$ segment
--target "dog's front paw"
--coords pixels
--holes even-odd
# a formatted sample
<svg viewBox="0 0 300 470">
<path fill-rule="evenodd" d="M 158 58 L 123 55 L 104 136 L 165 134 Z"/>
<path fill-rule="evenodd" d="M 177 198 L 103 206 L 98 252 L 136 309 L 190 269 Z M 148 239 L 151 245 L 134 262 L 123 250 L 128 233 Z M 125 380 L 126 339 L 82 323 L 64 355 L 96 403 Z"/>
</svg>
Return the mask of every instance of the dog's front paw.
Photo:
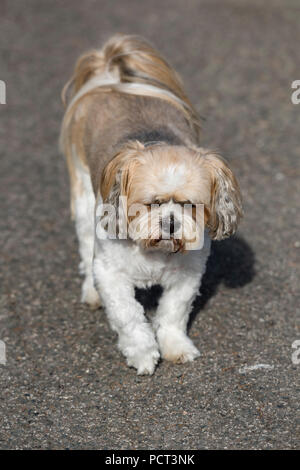
<svg viewBox="0 0 300 470">
<path fill-rule="evenodd" d="M 82 289 L 81 302 L 84 303 L 88 304 L 92 309 L 96 309 L 100 307 L 101 306 L 101 302 L 98 293 L 93 284 L 93 282 L 92 278 L 86 278 L 84 282 L 83 281 Z"/>
<path fill-rule="evenodd" d="M 199 350 L 195 347 L 193 343 L 187 335 L 181 331 L 176 329 L 159 328 L 157 332 L 157 336 L 162 357 L 167 360 L 176 363 L 183 363 L 190 362 L 200 356 Z"/>
<path fill-rule="evenodd" d="M 154 372 L 156 366 L 160 357 L 159 351 L 156 349 L 150 351 L 149 350 L 131 357 L 127 357 L 127 363 L 129 367 L 133 367 L 137 369 L 137 375 L 152 375 Z"/>
<path fill-rule="evenodd" d="M 124 328 L 123 332 L 119 336 L 118 346 L 120 350 L 126 358 L 128 366 L 137 369 L 137 375 L 152 375 L 158 362 L 160 355 L 157 343 L 152 328 L 148 323 L 144 322 L 145 323 L 133 324 L 131 323 Z"/>
</svg>

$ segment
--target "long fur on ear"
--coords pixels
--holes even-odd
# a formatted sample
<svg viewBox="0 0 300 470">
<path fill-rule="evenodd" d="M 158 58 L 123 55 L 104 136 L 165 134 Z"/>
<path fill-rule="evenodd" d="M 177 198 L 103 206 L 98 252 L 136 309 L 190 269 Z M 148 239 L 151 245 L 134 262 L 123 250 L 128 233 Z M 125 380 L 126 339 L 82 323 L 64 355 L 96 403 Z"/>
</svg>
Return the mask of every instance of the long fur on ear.
<svg viewBox="0 0 300 470">
<path fill-rule="evenodd" d="M 103 171 L 100 187 L 100 191 L 102 199 L 102 203 L 112 205 L 115 209 L 115 211 L 110 211 L 102 222 L 108 226 L 113 223 L 113 231 L 120 236 L 125 228 L 128 218 L 128 203 L 131 184 L 135 168 L 139 163 L 141 153 L 145 146 L 138 141 L 133 141 L 127 144 L 122 149 L 106 166 Z M 120 200 L 121 195 L 126 197 L 126 202 L 122 199 Z"/>
<path fill-rule="evenodd" d="M 119 196 L 128 196 L 134 169 L 139 163 L 139 155 L 145 147 L 138 141 L 134 141 L 129 143 L 108 163 L 103 172 L 101 183 L 101 194 L 104 202 L 106 202 L 114 204 Z"/>
<path fill-rule="evenodd" d="M 211 194 L 211 201 L 209 211 L 208 227 L 210 232 L 210 235 L 213 240 L 221 240 L 235 233 L 240 219 L 243 215 L 241 193 L 236 178 L 224 160 L 218 155 L 204 151 L 203 157 L 207 166 L 210 171 L 212 179 Z"/>
</svg>

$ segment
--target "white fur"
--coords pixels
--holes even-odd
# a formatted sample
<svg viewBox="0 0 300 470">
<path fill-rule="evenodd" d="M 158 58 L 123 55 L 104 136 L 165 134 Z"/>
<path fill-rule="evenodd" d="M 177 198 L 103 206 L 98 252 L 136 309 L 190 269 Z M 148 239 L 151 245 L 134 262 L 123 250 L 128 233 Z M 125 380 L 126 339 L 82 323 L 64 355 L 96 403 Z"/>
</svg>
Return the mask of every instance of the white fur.
<svg viewBox="0 0 300 470">
<path fill-rule="evenodd" d="M 114 86 L 115 89 L 123 93 L 130 94 L 145 96 L 155 96 L 159 98 L 163 98 L 170 102 L 175 101 L 181 106 L 186 109 L 188 108 L 187 104 L 170 91 L 152 85 L 148 85 L 143 83 L 127 83 L 121 82 Z"/>
<path fill-rule="evenodd" d="M 185 362 L 194 360 L 200 353 L 185 333 L 192 303 L 198 291 L 210 249 L 210 237 L 205 233 L 204 247 L 198 251 L 190 251 L 186 254 L 163 253 L 159 251 L 149 252 L 145 251 L 137 244 L 129 240 L 108 239 L 105 230 L 98 225 L 97 232 L 100 236 L 95 236 L 96 231 L 94 219 L 95 201 L 89 174 L 77 159 L 76 170 L 82 186 L 82 190 L 75 200 L 76 229 L 79 242 L 79 249 L 81 257 L 80 269 L 85 276 L 82 289 L 82 301 L 94 306 L 99 305 L 98 292 L 104 305 L 112 329 L 118 333 L 118 346 L 126 358 L 128 366 L 136 368 L 138 374 L 152 374 L 160 357 L 176 362 Z M 135 287 L 145 288 L 155 284 L 161 284 L 164 290 L 152 323 L 147 322 L 142 305 L 135 298 Z"/>
<path fill-rule="evenodd" d="M 185 185 L 186 177 L 185 179 L 186 170 L 185 166 L 176 164 L 177 165 L 170 165 L 170 166 L 166 168 L 165 172 L 162 174 L 164 191 L 167 192 L 165 193 L 175 191 L 178 187 L 182 187 Z"/>
<path fill-rule="evenodd" d="M 84 167 L 78 157 L 74 148 L 72 149 L 77 182 L 77 189 L 74 202 L 76 229 L 77 236 L 79 241 L 79 249 L 81 260 L 79 267 L 80 274 L 85 276 L 85 277 L 82 287 L 81 301 L 88 304 L 92 307 L 97 308 L 100 304 L 99 296 L 94 287 L 92 266 L 93 264 L 94 238 L 94 214 L 95 198 L 88 169 Z"/>
<path fill-rule="evenodd" d="M 96 287 L 105 306 L 109 321 L 113 330 L 119 334 L 119 348 L 127 359 L 128 365 L 136 368 L 139 374 L 152 374 L 160 355 L 164 358 L 176 362 L 183 362 L 190 361 L 200 355 L 198 351 L 186 334 L 186 328 L 192 302 L 197 294 L 209 252 L 210 240 L 206 235 L 204 248 L 200 251 L 191 251 L 184 255 L 180 254 L 166 254 L 159 252 L 148 253 L 136 244 L 128 240 L 95 240 L 94 277 Z M 145 318 L 143 308 L 136 300 L 134 294 L 134 287 L 146 288 L 154 284 L 161 284 L 164 289 L 152 326 Z"/>
<path fill-rule="evenodd" d="M 187 324 L 192 304 L 198 292 L 210 249 L 210 239 L 206 230 L 202 246 L 202 236 L 204 220 L 202 225 L 195 222 L 191 214 L 182 216 L 182 212 L 172 200 L 161 207 L 161 229 L 164 233 L 163 223 L 172 213 L 175 221 L 183 226 L 183 233 L 185 241 L 193 240 L 196 234 L 196 247 L 202 249 L 195 249 L 195 243 L 184 243 L 191 249 L 186 254 L 174 253 L 176 245 L 173 240 L 164 239 L 159 241 L 159 249 L 145 250 L 140 242 L 143 234 L 147 234 L 144 239 L 148 239 L 148 213 L 135 220 L 129 230 L 132 239 L 110 239 L 104 228 L 97 224 L 95 200 L 88 167 L 83 166 L 73 147 L 72 153 L 76 182 L 73 186 L 74 208 L 81 261 L 79 267 L 80 273 L 85 276 L 82 288 L 81 300 L 94 307 L 99 306 L 101 298 L 112 329 L 118 333 L 118 347 L 126 358 L 128 365 L 137 369 L 137 374 L 152 374 L 160 357 L 176 362 L 184 362 L 191 361 L 199 356 L 199 352 L 187 335 Z M 85 83 L 70 101 L 64 119 L 61 136 L 61 146 L 63 150 L 68 138 L 68 124 L 72 116 L 71 108 L 85 95 L 98 88 L 105 88 L 128 94 L 157 97 L 170 102 L 185 112 L 191 123 L 193 113 L 188 104 L 170 91 L 150 84 L 121 82 L 118 70 L 97 74 Z M 163 287 L 163 293 L 152 323 L 147 321 L 143 307 L 135 298 L 135 287 L 145 288 L 158 283 Z M 167 191 L 172 192 L 179 187 L 187 185 L 184 165 L 170 165 L 168 171 L 163 174 L 161 186 Z M 232 205 L 230 217 L 224 221 L 227 235 L 233 231 L 228 223 L 236 216 Z M 159 217 L 156 215 L 152 239 L 159 239 Z M 224 197 L 220 203 L 223 213 L 230 203 Z M 182 140 L 188 145 L 192 144 L 188 137 L 181 135 Z M 228 193 L 230 188 L 225 187 L 221 175 L 220 180 L 224 187 L 224 195 Z M 75 117 L 80 118 L 80 106 Z M 175 134 L 180 136 L 181 132 L 177 128 Z M 142 231 L 138 233 L 138 225 Z"/>
</svg>

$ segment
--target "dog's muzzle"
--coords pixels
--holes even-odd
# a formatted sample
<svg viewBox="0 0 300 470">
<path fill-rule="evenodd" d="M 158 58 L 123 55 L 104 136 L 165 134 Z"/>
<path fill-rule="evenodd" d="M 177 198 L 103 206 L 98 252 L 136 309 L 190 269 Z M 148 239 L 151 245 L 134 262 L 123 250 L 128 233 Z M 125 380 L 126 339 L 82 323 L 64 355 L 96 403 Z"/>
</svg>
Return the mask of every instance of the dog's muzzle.
<svg viewBox="0 0 300 470">
<path fill-rule="evenodd" d="M 171 216 L 165 217 L 160 221 L 160 227 L 162 235 L 162 239 L 179 238 L 180 238 L 181 233 L 180 235 L 181 222 L 177 219 L 174 217 L 174 213 L 169 215 Z"/>
</svg>

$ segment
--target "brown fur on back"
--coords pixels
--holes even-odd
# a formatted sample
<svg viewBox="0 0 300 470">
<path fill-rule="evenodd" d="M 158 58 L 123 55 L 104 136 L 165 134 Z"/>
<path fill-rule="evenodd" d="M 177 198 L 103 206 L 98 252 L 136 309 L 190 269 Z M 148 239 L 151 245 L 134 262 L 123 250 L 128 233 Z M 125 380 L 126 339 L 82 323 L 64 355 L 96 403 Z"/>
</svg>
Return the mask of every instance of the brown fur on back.
<svg viewBox="0 0 300 470">
<path fill-rule="evenodd" d="M 200 123 L 196 112 L 184 91 L 182 82 L 179 76 L 176 72 L 168 63 L 145 39 L 138 36 L 128 35 L 115 35 L 108 41 L 100 51 L 94 50 L 88 52 L 81 56 L 77 61 L 73 75 L 64 88 L 62 94 L 63 102 L 65 103 L 68 90 L 71 88 L 71 96 L 74 96 L 79 90 L 92 76 L 106 72 L 113 72 L 117 70 L 121 84 L 130 82 L 154 85 L 171 92 L 181 100 L 189 111 L 191 119 L 196 127 L 200 127 Z"/>
<path fill-rule="evenodd" d="M 128 141 L 137 140 L 141 142 L 155 140 L 146 136 L 160 135 L 159 140 L 171 140 L 173 144 L 192 145 L 197 142 L 197 135 L 190 127 L 182 114 L 178 113 L 178 110 L 168 103 L 156 98 L 124 95 L 118 93 L 104 94 L 100 93 L 90 102 L 84 135 L 84 146 L 88 164 L 90 167 L 94 191 L 97 191 L 102 172 L 107 163 L 117 154 Z"/>
<path fill-rule="evenodd" d="M 168 140 L 180 145 L 198 145 L 200 123 L 196 113 L 184 92 L 181 80 L 165 59 L 143 39 L 138 37 L 117 35 L 108 41 L 100 51 L 95 50 L 87 53 L 78 60 L 73 75 L 63 90 L 63 101 L 71 100 L 90 79 L 107 74 L 118 77 L 117 83 L 97 87 L 89 91 L 67 108 L 62 126 L 61 147 L 67 158 L 72 188 L 76 188 L 76 177 L 72 153 L 74 144 L 78 156 L 84 165 L 89 166 L 95 194 L 98 191 L 102 172 L 105 166 L 120 150 L 128 140 L 149 140 Z M 123 90 L 126 83 L 137 87 L 129 93 Z M 151 93 L 151 87 L 155 87 L 156 92 Z M 139 85 L 145 85 L 145 92 Z M 151 139 L 152 134 L 155 138 Z"/>
</svg>

